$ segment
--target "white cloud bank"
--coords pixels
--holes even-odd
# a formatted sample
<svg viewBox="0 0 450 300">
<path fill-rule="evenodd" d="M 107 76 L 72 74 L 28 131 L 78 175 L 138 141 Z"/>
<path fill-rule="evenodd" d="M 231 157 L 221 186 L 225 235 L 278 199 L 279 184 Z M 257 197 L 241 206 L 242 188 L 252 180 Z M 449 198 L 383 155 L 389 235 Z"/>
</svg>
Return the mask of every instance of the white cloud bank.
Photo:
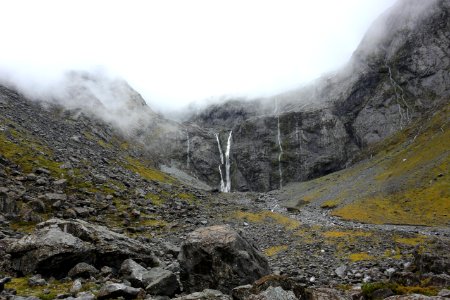
<svg viewBox="0 0 450 300">
<path fill-rule="evenodd" d="M 226 94 L 256 96 L 272 94 L 298 86 L 342 65 L 349 59 L 367 29 L 376 17 L 393 4 L 394 0 L 330 0 L 310 1 L 305 0 L 250 1 L 179 0 L 87 1 L 35 0 L 25 1 L 21 0 L 9 1 L 0 1 L 2 9 L 0 13 L 0 34 L 2 41 L 0 49 L 0 76 L 31 86 L 42 87 L 54 82 L 67 70 L 76 69 L 88 70 L 99 66 L 127 80 L 154 108 L 162 110 L 178 108 L 192 101 Z"/>
</svg>

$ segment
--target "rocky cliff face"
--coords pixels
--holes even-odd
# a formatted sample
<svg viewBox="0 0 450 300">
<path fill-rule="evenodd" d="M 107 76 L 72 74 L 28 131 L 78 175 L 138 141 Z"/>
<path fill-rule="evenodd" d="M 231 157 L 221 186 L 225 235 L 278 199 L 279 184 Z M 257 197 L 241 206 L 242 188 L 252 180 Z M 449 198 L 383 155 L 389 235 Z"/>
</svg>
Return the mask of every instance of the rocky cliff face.
<svg viewBox="0 0 450 300">
<path fill-rule="evenodd" d="M 179 166 L 188 170 L 213 186 L 219 186 L 221 179 L 219 170 L 225 175 L 225 169 L 214 133 L 219 134 L 222 153 L 225 152 L 229 131 L 233 132 L 231 150 L 231 171 L 232 190 L 265 191 L 275 189 L 288 182 L 311 179 L 346 167 L 362 149 L 387 137 L 400 130 L 424 112 L 436 109 L 444 103 L 450 94 L 450 58 L 448 47 L 450 43 L 450 3 L 443 1 L 400 1 L 374 23 L 347 65 L 340 71 L 319 79 L 308 87 L 266 99 L 249 102 L 235 101 L 210 107 L 193 117 L 187 125 L 185 138 L 178 139 L 180 148 L 175 150 L 173 157 L 186 163 Z"/>
</svg>

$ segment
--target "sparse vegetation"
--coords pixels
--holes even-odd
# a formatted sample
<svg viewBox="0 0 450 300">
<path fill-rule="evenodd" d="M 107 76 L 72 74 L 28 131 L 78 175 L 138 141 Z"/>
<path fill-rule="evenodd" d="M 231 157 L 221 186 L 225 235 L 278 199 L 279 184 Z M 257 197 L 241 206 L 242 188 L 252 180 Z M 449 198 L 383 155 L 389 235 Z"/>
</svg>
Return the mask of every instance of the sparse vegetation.
<svg viewBox="0 0 450 300">
<path fill-rule="evenodd" d="M 254 223 L 269 222 L 274 222 L 278 224 L 283 226 L 287 230 L 295 230 L 300 226 L 300 222 L 296 220 L 290 218 L 281 214 L 269 211 L 263 211 L 256 213 L 240 211 L 236 211 L 232 217 Z"/>
</svg>

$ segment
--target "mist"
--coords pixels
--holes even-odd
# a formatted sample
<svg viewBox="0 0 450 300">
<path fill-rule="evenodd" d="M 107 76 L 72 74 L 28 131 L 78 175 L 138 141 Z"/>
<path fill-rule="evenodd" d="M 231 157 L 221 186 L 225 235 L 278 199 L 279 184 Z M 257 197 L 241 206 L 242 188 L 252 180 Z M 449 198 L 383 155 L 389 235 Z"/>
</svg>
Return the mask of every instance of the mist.
<svg viewBox="0 0 450 300">
<path fill-rule="evenodd" d="M 393 4 L 395 0 L 297 1 L 174 1 L 94 1 L 77 1 L 65 2 L 44 0 L 40 1 L 11 1 L 3 5 L 4 14 L 0 20 L 0 30 L 6 46 L 0 50 L 0 80 L 12 82 L 18 87 L 37 98 L 47 89 L 56 86 L 69 70 L 93 70 L 100 68 L 111 77 L 121 77 L 137 90 L 154 110 L 165 112 L 182 109 L 194 101 L 230 97 L 255 97 L 271 95 L 302 85 L 346 63 L 374 19 Z"/>
</svg>

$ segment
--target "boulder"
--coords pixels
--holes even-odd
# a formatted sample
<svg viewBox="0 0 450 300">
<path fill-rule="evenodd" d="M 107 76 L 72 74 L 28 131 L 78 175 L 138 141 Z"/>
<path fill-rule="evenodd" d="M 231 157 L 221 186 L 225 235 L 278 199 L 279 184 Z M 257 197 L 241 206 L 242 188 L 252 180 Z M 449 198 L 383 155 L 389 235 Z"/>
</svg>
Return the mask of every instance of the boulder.
<svg viewBox="0 0 450 300">
<path fill-rule="evenodd" d="M 180 276 L 184 289 L 188 292 L 201 291 L 208 288 L 217 289 L 225 293 L 229 293 L 234 287 L 251 283 L 265 275 L 271 273 L 267 259 L 259 252 L 255 246 L 227 225 L 217 225 L 219 226 L 204 227 L 196 230 L 189 234 L 186 240 L 181 247 L 180 253 L 178 257 L 181 269 Z"/>
<path fill-rule="evenodd" d="M 175 274 L 167 270 L 160 268 L 152 268 L 146 275 L 147 279 L 151 281 L 149 283 L 146 287 L 145 290 L 150 294 L 154 295 L 173 296 L 180 291 L 180 287 L 177 278 Z"/>
<path fill-rule="evenodd" d="M 11 215 L 16 214 L 18 210 L 16 202 L 16 200 L 12 198 L 8 195 L 8 189 L 3 187 L 0 187 L 0 213 L 2 213 L 6 215 Z"/>
<path fill-rule="evenodd" d="M 109 230 L 105 227 L 91 224 L 82 220 L 68 220 L 52 219 L 36 225 L 36 230 L 31 234 L 11 243 L 7 248 L 7 252 L 11 255 L 12 267 L 17 271 L 24 274 L 29 274 L 37 272 L 41 274 L 62 277 L 66 276 L 67 272 L 77 264 L 81 262 L 89 263 L 95 266 L 110 266 L 118 269 L 125 258 L 132 258 L 149 266 L 157 266 L 159 262 L 149 246 L 123 235 Z"/>
<path fill-rule="evenodd" d="M 231 297 L 227 295 L 224 295 L 221 291 L 209 289 L 206 289 L 200 292 L 195 292 L 191 294 L 176 298 L 172 298 L 175 300 L 231 300 Z"/>
<path fill-rule="evenodd" d="M 352 298 L 342 292 L 335 289 L 329 288 L 309 288 L 311 289 L 306 289 L 306 298 L 310 300 L 351 300 Z"/>
<path fill-rule="evenodd" d="M 148 270 L 131 259 L 126 259 L 122 264 L 120 269 L 120 273 L 124 276 L 124 279 L 128 280 L 132 285 L 134 287 L 145 287 L 147 286 L 149 282 L 146 275 L 147 275 L 148 271 Z"/>
<path fill-rule="evenodd" d="M 97 269 L 93 266 L 84 262 L 82 262 L 77 264 L 68 272 L 68 276 L 72 278 L 89 278 L 99 273 L 99 270 Z"/>
<path fill-rule="evenodd" d="M 121 264 L 120 273 L 124 275 L 124 279 L 128 280 L 131 283 L 133 287 L 144 287 L 148 293 L 154 295 L 173 296 L 181 289 L 175 274 L 167 270 L 160 268 L 153 268 L 148 270 L 131 259 L 127 259 Z"/>
<path fill-rule="evenodd" d="M 268 289 L 257 295 L 251 295 L 246 299 L 251 300 L 296 300 L 298 299 L 294 294 L 292 291 L 286 291 L 280 287 L 269 287 Z"/>
<path fill-rule="evenodd" d="M 142 289 L 130 287 L 120 283 L 110 283 L 105 285 L 100 289 L 100 290 L 97 295 L 97 299 L 101 300 L 102 299 L 115 299 L 121 297 L 125 299 L 130 299 L 143 298 L 144 294 L 144 292 Z"/>
</svg>

